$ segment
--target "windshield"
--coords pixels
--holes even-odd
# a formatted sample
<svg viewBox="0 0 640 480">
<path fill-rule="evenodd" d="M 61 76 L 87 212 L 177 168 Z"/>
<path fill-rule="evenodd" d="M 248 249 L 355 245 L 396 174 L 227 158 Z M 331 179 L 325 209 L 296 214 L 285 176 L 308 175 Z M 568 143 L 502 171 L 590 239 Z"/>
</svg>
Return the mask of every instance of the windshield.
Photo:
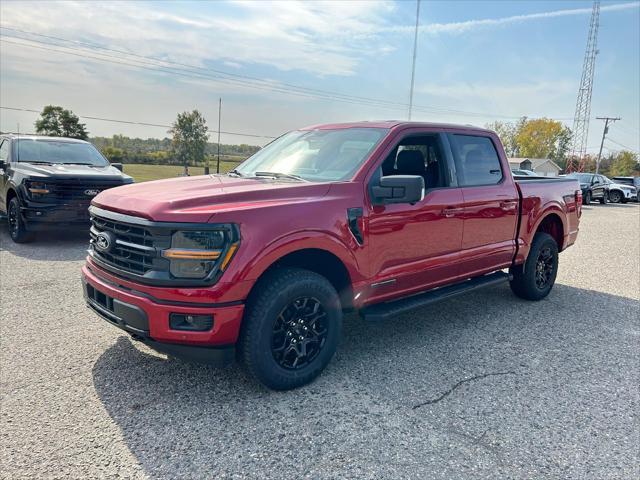
<svg viewBox="0 0 640 480">
<path fill-rule="evenodd" d="M 593 176 L 592 174 L 576 173 L 574 173 L 567 176 L 571 178 L 577 178 L 580 183 L 591 184 Z"/>
<path fill-rule="evenodd" d="M 80 143 L 50 140 L 20 139 L 16 142 L 16 148 L 17 158 L 19 162 L 33 162 L 63 164 L 84 164 L 94 166 L 107 166 L 108 162 L 93 145 L 86 143 Z"/>
<path fill-rule="evenodd" d="M 363 162 L 389 130 L 381 128 L 349 128 L 345 129 L 298 131 L 290 132 L 275 140 L 241 164 L 234 172 L 242 176 L 267 176 L 268 173 L 288 175 L 292 178 L 299 177 L 304 180 L 326 182 L 350 179 Z"/>
</svg>

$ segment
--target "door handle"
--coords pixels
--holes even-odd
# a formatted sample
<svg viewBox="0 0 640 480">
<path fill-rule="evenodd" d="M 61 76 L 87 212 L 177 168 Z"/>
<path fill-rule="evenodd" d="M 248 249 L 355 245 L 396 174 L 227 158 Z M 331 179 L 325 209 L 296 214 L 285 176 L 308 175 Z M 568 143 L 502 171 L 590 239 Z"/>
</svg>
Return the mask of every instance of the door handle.
<svg viewBox="0 0 640 480">
<path fill-rule="evenodd" d="M 517 206 L 517 201 L 504 201 L 500 202 L 500 208 L 504 211 L 508 211 L 515 210 Z"/>
<path fill-rule="evenodd" d="M 460 212 L 460 209 L 456 208 L 445 208 L 441 211 L 441 215 L 447 218 L 450 218 L 455 217 L 458 212 Z"/>
</svg>

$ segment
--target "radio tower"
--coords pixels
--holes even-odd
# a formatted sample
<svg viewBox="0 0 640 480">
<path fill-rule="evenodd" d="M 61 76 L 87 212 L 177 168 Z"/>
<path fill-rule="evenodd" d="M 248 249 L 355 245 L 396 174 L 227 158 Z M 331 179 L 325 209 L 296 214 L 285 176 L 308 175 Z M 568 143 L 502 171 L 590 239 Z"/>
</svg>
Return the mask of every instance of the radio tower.
<svg viewBox="0 0 640 480">
<path fill-rule="evenodd" d="M 573 124 L 573 136 L 571 150 L 568 158 L 566 171 L 571 172 L 577 169 L 580 172 L 584 170 L 586 158 L 586 152 L 591 104 L 594 71 L 596 56 L 598 54 L 597 45 L 597 36 L 599 24 L 600 5 L 600 1 L 596 0 L 593 5 L 588 38 L 584 59 L 580 85 L 578 92 L 577 100 Z"/>
</svg>

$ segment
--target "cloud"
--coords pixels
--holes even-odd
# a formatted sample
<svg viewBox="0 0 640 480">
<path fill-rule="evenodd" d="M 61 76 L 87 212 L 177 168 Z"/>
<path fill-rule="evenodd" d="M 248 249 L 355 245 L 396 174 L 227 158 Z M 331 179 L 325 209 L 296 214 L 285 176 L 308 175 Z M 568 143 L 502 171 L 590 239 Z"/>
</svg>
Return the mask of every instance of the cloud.
<svg viewBox="0 0 640 480">
<path fill-rule="evenodd" d="M 463 34 L 475 29 L 513 24 L 543 19 L 583 15 L 590 15 L 593 8 L 577 8 L 575 9 L 567 9 L 519 15 L 490 19 L 478 19 L 459 22 L 439 23 L 433 23 L 420 26 L 421 33 L 436 35 L 441 34 Z M 637 9 L 640 5 L 637 1 L 632 3 L 625 3 L 601 6 L 600 12 L 607 12 Z M 390 27 L 385 30 L 389 31 L 402 32 L 406 33 L 413 32 L 415 28 L 414 26 L 399 26 L 397 27 Z"/>
<path fill-rule="evenodd" d="M 2 25 L 61 37 L 87 41 L 112 48 L 125 49 L 143 55 L 203 66 L 212 61 L 267 65 L 284 71 L 296 70 L 322 76 L 327 75 L 352 76 L 363 57 L 379 54 L 381 42 L 372 41 L 378 29 L 386 24 L 386 14 L 395 7 L 391 2 L 369 0 L 354 2 L 308 2 L 298 1 L 276 2 L 202 2 L 194 4 L 188 16 L 174 12 L 176 5 L 167 3 L 99 2 L 51 2 L 31 3 L 28 9 L 18 2 L 1 2 Z"/>
</svg>

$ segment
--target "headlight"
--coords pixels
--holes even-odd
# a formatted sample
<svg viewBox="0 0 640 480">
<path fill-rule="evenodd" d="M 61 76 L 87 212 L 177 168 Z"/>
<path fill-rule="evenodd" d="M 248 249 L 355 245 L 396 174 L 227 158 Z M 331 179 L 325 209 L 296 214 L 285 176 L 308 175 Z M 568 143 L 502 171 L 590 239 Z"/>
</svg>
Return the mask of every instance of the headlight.
<svg viewBox="0 0 640 480">
<path fill-rule="evenodd" d="M 27 180 L 25 182 L 25 186 L 30 195 L 44 195 L 49 193 L 49 190 L 44 182 L 35 181 Z"/>
<path fill-rule="evenodd" d="M 170 272 L 174 277 L 181 278 L 203 279 L 209 277 L 216 268 L 221 272 L 225 270 L 238 247 L 238 239 L 233 227 L 219 230 L 187 231 L 179 231 L 172 234 L 171 248 L 163 251 L 162 255 L 170 261 Z"/>
</svg>

